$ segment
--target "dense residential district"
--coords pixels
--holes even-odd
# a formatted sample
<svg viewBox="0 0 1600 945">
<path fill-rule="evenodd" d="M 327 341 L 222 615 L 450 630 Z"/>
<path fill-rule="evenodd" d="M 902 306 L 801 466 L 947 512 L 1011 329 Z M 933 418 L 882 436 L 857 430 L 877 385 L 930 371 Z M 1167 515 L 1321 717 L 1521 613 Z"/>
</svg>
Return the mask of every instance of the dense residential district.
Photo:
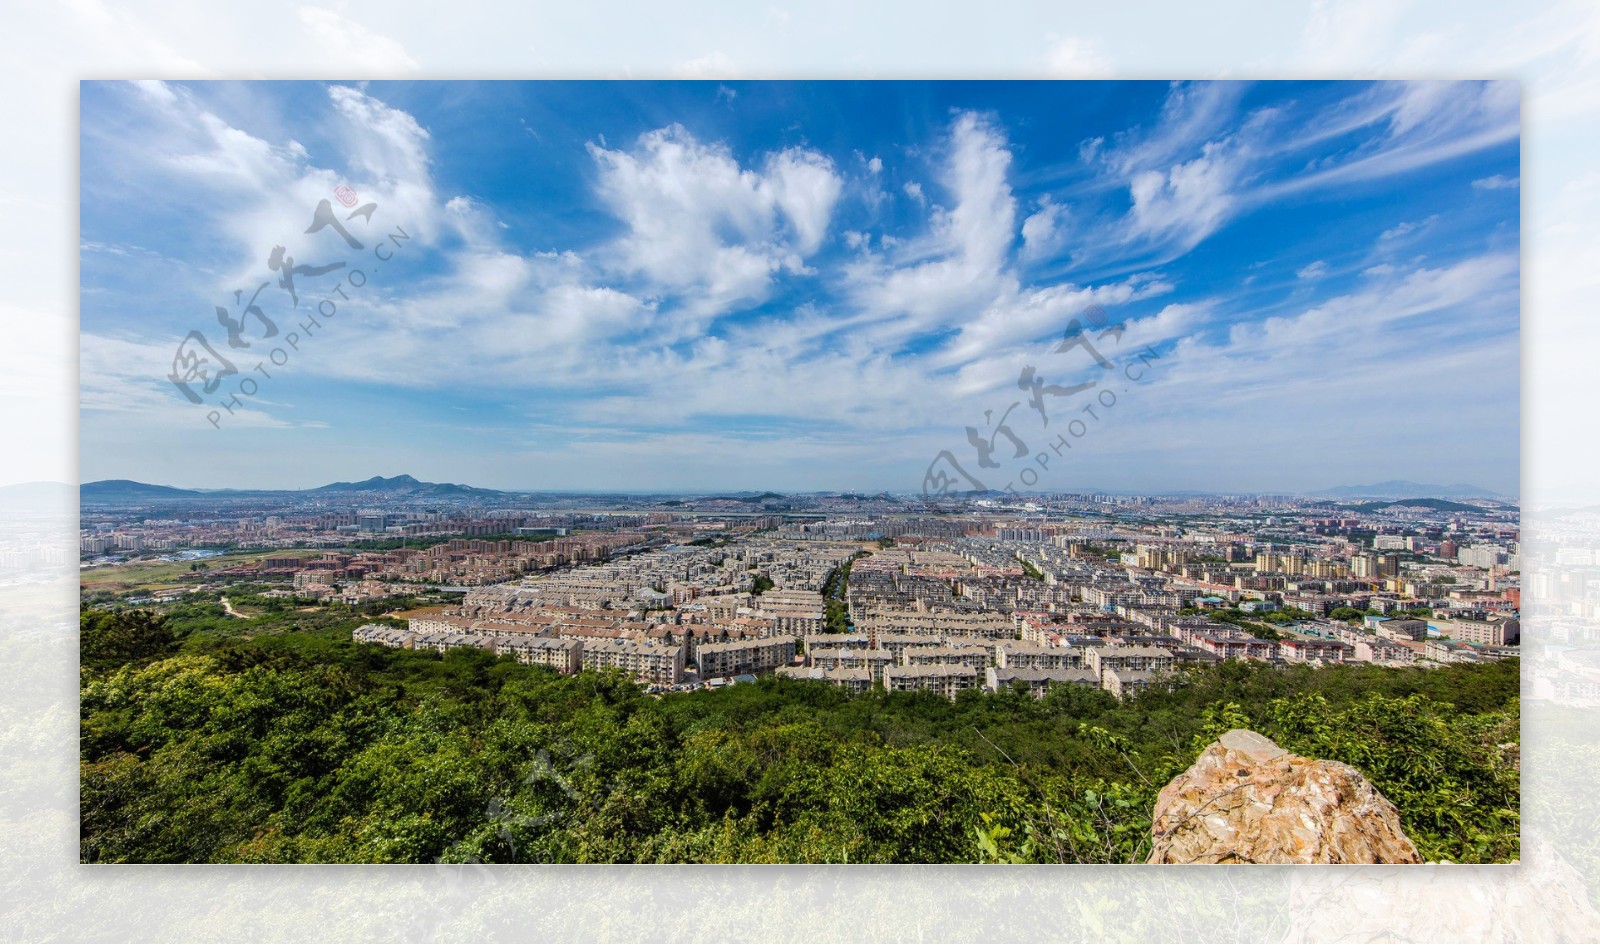
<svg viewBox="0 0 1600 945">
<path fill-rule="evenodd" d="M 367 616 L 350 632 L 357 643 L 435 651 L 474 647 L 567 673 L 615 667 L 655 694 L 736 685 L 767 673 L 820 681 L 854 692 L 928 690 L 953 698 L 965 690 L 1013 687 L 1041 697 L 1052 686 L 1093 686 L 1118 697 L 1182 678 L 1181 667 L 1236 659 L 1283 665 L 1357 662 L 1423 666 L 1498 660 L 1518 654 L 1520 591 L 1518 510 L 1497 500 L 1408 499 L 1366 502 L 1277 496 L 998 495 L 957 497 L 745 494 L 724 497 L 531 495 L 437 486 L 403 477 L 292 493 L 170 495 L 131 483 L 85 487 L 80 548 L 86 603 L 95 608 L 208 601 L 239 617 L 229 596 L 284 600 L 308 611 L 337 604 Z M 139 578 L 136 567 L 170 567 Z"/>
</svg>

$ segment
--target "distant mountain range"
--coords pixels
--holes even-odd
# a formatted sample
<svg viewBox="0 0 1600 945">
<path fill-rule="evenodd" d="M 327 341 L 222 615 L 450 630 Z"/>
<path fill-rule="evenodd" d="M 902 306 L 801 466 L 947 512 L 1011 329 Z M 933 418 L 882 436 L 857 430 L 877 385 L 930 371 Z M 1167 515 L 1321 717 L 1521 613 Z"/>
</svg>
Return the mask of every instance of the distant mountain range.
<svg viewBox="0 0 1600 945">
<path fill-rule="evenodd" d="M 385 492 L 421 496 L 435 495 L 442 496 L 498 496 L 506 494 L 499 491 L 452 483 L 434 483 L 421 481 L 409 475 L 401 475 L 393 477 L 375 477 L 359 482 L 335 482 L 308 491 L 320 493 L 341 492 Z"/>
<path fill-rule="evenodd" d="M 694 499 L 702 502 L 722 501 L 735 502 L 751 504 L 758 504 L 769 501 L 786 499 L 788 497 L 771 491 L 758 494 L 745 492 L 699 498 Z"/>
<path fill-rule="evenodd" d="M 1432 498 L 1408 498 L 1396 500 L 1363 502 L 1343 506 L 1354 511 L 1363 512 L 1371 512 L 1394 508 L 1424 508 L 1444 512 L 1476 512 L 1482 514 L 1486 507 L 1448 500 Z"/>
<path fill-rule="evenodd" d="M 1458 483 L 1449 485 L 1429 484 L 1403 480 L 1391 480 L 1368 485 L 1342 486 L 1306 493 L 1315 497 L 1369 499 L 1404 499 L 1420 497 L 1447 499 L 1499 499 L 1504 497 L 1494 491 L 1471 485 Z"/>
<path fill-rule="evenodd" d="M 95 504 L 115 504 L 159 501 L 186 501 L 258 495 L 265 496 L 368 493 L 377 492 L 410 497 L 498 497 L 507 493 L 459 484 L 425 482 L 409 475 L 391 477 L 376 477 L 360 482 L 336 482 L 311 489 L 289 490 L 188 489 L 123 480 L 103 480 L 83 484 L 79 489 L 79 502 Z"/>
<path fill-rule="evenodd" d="M 173 500 L 178 499 L 201 498 L 206 494 L 196 490 L 144 483 L 130 480 L 103 480 L 82 484 L 79 488 L 79 501 Z"/>
<path fill-rule="evenodd" d="M 491 498 L 522 494 L 522 490 L 502 491 L 454 483 L 434 483 L 403 474 L 390 477 L 375 476 L 364 481 L 340 481 L 313 488 L 294 490 L 192 489 L 120 479 L 85 483 L 77 489 L 77 501 L 88 504 L 115 504 L 204 500 L 230 497 L 376 493 L 414 498 Z M 1467 484 L 1438 485 L 1401 480 L 1393 480 L 1366 485 L 1341 486 L 1309 493 L 1309 497 L 1345 500 L 1371 500 L 1410 505 L 1427 505 L 1436 500 L 1508 500 L 1491 490 Z M 0 489 L 0 505 L 26 506 L 49 500 L 67 498 L 72 486 L 56 483 L 30 483 Z M 756 505 L 790 498 L 775 492 L 740 492 L 698 498 L 691 501 L 728 501 Z M 865 500 L 870 497 L 844 493 L 840 496 Z M 980 495 L 996 498 L 1006 494 L 991 491 Z M 869 498 L 895 500 L 884 494 Z"/>
</svg>

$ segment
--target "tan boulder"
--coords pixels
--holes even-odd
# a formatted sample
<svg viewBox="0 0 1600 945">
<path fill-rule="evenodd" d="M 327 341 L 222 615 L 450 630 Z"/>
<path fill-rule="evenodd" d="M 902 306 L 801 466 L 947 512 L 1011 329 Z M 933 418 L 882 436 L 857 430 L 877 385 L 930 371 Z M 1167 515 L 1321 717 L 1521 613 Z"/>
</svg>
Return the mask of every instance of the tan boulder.
<svg viewBox="0 0 1600 945">
<path fill-rule="evenodd" d="M 1358 770 L 1339 762 L 1310 759 L 1291 754 L 1256 732 L 1233 729 L 1207 748 L 1194 764 L 1159 793 L 1153 816 L 1153 846 L 1149 863 L 1237 863 L 1406 864 L 1423 862 L 1415 846 L 1403 832 L 1397 810 Z"/>
</svg>

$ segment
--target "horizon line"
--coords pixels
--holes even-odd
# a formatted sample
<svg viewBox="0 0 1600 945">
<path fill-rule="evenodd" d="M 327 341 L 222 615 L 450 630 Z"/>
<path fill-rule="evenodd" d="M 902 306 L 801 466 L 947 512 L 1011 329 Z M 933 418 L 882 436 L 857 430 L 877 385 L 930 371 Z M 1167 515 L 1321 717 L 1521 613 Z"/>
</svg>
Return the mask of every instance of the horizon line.
<svg viewBox="0 0 1600 945">
<path fill-rule="evenodd" d="M 915 490 L 846 488 L 836 489 L 781 490 L 770 488 L 734 488 L 700 491 L 690 489 L 636 488 L 593 489 L 516 487 L 498 488 L 415 479 L 426 485 L 450 485 L 490 492 L 510 494 L 622 495 L 635 496 L 689 496 L 710 498 L 727 495 L 771 493 L 778 496 L 801 495 L 922 495 Z M 1207 489 L 1185 488 L 1146 490 L 1110 489 L 1088 487 L 1066 490 L 988 490 L 980 496 L 1039 496 L 1096 494 L 1134 496 L 1259 496 L 1318 497 L 1337 491 L 1382 486 L 1394 482 L 1432 488 L 1441 485 L 1394 479 L 1367 484 L 1340 485 L 1318 490 Z M 100 479 L 81 484 L 55 480 L 37 480 L 0 484 L 0 489 L 34 486 L 56 486 L 74 488 L 108 482 L 121 482 L 207 494 L 275 492 L 313 492 L 338 483 L 358 484 L 366 480 L 342 480 L 309 487 L 212 487 L 178 486 L 132 479 Z M 1467 483 L 1455 483 L 1441 488 L 1457 487 L 1486 494 L 1474 498 L 1514 499 L 1520 503 L 1521 496 Z M 968 496 L 969 492 L 948 493 L 945 498 Z M 1439 497 L 1420 494 L 1416 498 L 1435 498 Z M 388 480 L 401 477 L 368 477 Z"/>
</svg>

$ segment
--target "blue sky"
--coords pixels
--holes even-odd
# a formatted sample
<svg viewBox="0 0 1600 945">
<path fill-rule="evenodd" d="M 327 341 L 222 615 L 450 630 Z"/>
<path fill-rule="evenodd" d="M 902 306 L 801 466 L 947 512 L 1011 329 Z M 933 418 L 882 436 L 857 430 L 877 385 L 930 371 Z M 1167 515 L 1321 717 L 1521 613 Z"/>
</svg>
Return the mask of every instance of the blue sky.
<svg viewBox="0 0 1600 945">
<path fill-rule="evenodd" d="M 942 450 L 993 489 L 1290 491 L 1399 478 L 1519 490 L 1519 88 L 1513 83 L 835 83 L 85 82 L 81 89 L 81 475 L 208 487 L 305 487 L 382 473 L 526 489 L 733 490 L 917 489 Z M 235 369 L 195 406 L 168 379 L 179 344 L 196 329 Z M 1111 372 L 1080 349 L 1056 350 L 1064 328 L 1093 304 L 1124 330 L 1098 339 Z M 214 311 L 264 283 L 260 309 L 281 329 L 274 339 L 247 320 L 235 349 Z M 985 469 L 966 433 L 1005 413 L 1024 458 L 1001 436 Z M 1091 389 L 1044 400 L 1049 427 L 1017 382 L 1027 366 L 1050 385 Z M 343 268 L 296 275 L 297 308 L 268 262 L 279 245 L 301 266 Z M 324 199 L 363 249 L 353 251 L 331 228 L 304 233 Z M 339 308 L 295 348 L 282 344 L 328 298 Z M 1159 353 L 1136 384 L 1118 372 L 1143 350 Z M 335 193 L 343 184 L 374 210 L 352 220 Z M 371 254 L 396 227 L 410 235 L 381 266 Z M 1063 434 L 1073 448 L 1041 465 L 1034 457 Z"/>
</svg>

